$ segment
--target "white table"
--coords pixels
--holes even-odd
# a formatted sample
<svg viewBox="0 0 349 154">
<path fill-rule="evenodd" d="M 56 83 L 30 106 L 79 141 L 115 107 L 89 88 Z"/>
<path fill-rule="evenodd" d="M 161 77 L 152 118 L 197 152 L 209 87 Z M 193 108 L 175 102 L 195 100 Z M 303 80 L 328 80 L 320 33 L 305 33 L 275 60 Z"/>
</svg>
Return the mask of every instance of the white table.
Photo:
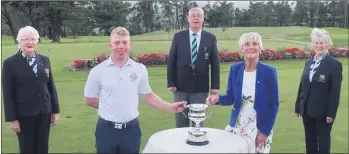
<svg viewBox="0 0 349 154">
<path fill-rule="evenodd" d="M 186 142 L 188 135 L 189 126 L 184 128 L 177 128 L 161 131 L 152 135 L 149 139 L 142 153 L 191 153 L 189 152 L 196 153 L 248 153 L 248 145 L 246 141 L 241 137 L 230 132 L 223 130 L 211 128 L 201 128 L 207 131 L 207 135 L 209 142 L 209 144 L 201 146 L 196 146 L 188 145 Z"/>
</svg>

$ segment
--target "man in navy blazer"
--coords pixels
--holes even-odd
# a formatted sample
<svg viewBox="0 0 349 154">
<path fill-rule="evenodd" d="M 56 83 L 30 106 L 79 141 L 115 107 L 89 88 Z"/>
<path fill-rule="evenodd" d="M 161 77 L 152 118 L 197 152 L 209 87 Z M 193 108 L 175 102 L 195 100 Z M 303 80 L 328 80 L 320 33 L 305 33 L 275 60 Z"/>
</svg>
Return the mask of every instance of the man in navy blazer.
<svg viewBox="0 0 349 154">
<path fill-rule="evenodd" d="M 262 48 L 262 37 L 257 33 L 252 32 L 241 35 L 239 42 L 239 45 L 243 52 L 245 61 L 234 64 L 232 64 L 230 68 L 226 93 L 223 95 L 212 95 L 207 98 L 207 104 L 213 105 L 217 103 L 219 105 L 228 106 L 233 105 L 230 117 L 230 121 L 225 130 L 230 131 L 245 138 L 249 146 L 249 153 L 253 153 L 257 152 L 266 153 L 270 153 L 274 125 L 277 115 L 279 107 L 279 96 L 277 70 L 273 67 L 259 62 L 259 58 Z"/>
<path fill-rule="evenodd" d="M 189 24 L 189 29 L 176 33 L 174 36 L 167 63 L 167 75 L 168 89 L 174 94 L 174 101 L 186 101 L 190 104 L 205 103 L 208 93 L 215 94 L 218 92 L 220 83 L 219 60 L 216 37 L 212 34 L 203 30 L 202 31 L 202 26 L 204 18 L 204 11 L 200 8 L 192 8 L 189 12 L 188 20 Z M 176 119 L 176 127 L 189 127 L 189 120 L 181 113 L 176 113 L 175 117 Z M 186 115 L 188 112 L 188 108 L 183 111 Z M 210 74 L 211 76 L 211 87 L 209 83 Z"/>
</svg>

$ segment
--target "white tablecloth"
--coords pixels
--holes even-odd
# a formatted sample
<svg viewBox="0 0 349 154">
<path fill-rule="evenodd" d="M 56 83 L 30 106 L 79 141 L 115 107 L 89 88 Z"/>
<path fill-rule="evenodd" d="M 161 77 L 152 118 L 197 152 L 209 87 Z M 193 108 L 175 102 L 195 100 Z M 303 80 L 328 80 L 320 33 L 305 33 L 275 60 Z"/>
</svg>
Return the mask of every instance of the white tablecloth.
<svg viewBox="0 0 349 154">
<path fill-rule="evenodd" d="M 142 153 L 191 153 L 189 152 L 196 153 L 248 153 L 248 146 L 246 141 L 240 136 L 234 134 L 230 132 L 223 130 L 211 128 L 201 128 L 207 131 L 207 137 L 209 141 L 209 144 L 201 146 L 197 146 L 189 145 L 185 142 L 188 136 L 188 132 L 190 128 L 186 127 L 187 128 L 178 128 L 170 129 L 158 132 L 151 136 L 148 141 Z"/>
</svg>

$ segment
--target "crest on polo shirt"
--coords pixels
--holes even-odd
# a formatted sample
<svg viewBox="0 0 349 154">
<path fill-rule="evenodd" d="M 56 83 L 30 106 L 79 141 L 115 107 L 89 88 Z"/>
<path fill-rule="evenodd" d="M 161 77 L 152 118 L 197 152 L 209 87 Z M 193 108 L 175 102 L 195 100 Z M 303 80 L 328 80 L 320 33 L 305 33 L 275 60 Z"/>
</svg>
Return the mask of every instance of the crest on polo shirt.
<svg viewBox="0 0 349 154">
<path fill-rule="evenodd" d="M 137 78 L 137 77 L 136 73 L 132 73 L 130 76 L 131 81 L 135 81 Z"/>
<path fill-rule="evenodd" d="M 45 72 L 47 77 L 49 77 L 49 69 L 47 68 L 45 68 Z"/>
</svg>

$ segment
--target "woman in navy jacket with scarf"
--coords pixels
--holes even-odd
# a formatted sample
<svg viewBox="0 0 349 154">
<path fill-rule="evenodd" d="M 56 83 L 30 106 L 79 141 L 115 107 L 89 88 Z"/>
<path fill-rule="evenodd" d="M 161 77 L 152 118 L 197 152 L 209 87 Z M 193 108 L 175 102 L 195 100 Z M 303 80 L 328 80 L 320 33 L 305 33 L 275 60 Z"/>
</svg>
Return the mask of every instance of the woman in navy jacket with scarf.
<svg viewBox="0 0 349 154">
<path fill-rule="evenodd" d="M 277 116 L 279 105 L 278 78 L 276 69 L 273 67 L 259 62 L 259 58 L 262 48 L 262 37 L 257 33 L 251 32 L 242 35 L 239 41 L 239 45 L 243 52 L 245 61 L 231 65 L 228 81 L 227 90 L 225 95 L 212 95 L 207 98 L 207 104 L 211 105 L 215 104 L 227 106 L 233 105 L 230 122 L 225 129 L 241 136 L 245 138 L 249 145 L 249 153 L 259 152 L 266 153 L 270 152 L 273 133 L 273 127 Z"/>
</svg>

